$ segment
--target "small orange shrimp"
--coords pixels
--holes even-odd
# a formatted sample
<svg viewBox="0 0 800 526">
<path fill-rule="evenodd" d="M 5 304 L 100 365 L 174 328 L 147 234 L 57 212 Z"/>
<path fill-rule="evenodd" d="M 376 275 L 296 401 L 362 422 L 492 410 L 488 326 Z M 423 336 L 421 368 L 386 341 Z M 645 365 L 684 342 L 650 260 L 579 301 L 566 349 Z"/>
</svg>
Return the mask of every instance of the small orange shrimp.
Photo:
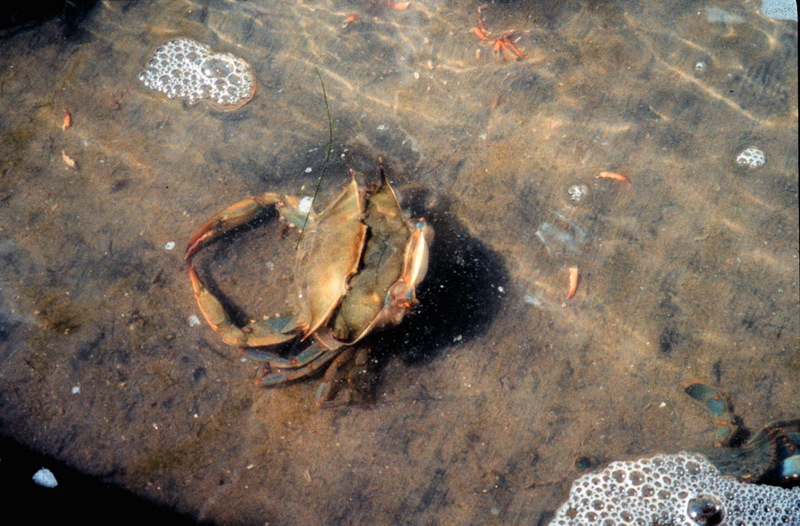
<svg viewBox="0 0 800 526">
<path fill-rule="evenodd" d="M 474 27 L 473 29 L 472 27 L 472 32 L 480 39 L 486 41 L 490 40 L 484 29 L 480 27 Z"/>
<path fill-rule="evenodd" d="M 494 55 L 500 55 L 504 52 L 513 58 L 517 59 L 521 59 L 525 58 L 525 54 L 515 45 L 514 40 L 516 35 L 514 31 L 510 31 L 498 37 L 495 37 L 492 46 L 492 51 Z M 473 27 L 472 31 L 480 40 L 487 41 L 492 40 L 490 33 L 486 28 L 483 19 L 483 11 L 488 7 L 485 5 L 478 7 L 477 14 L 477 27 Z M 480 55 L 476 54 L 476 57 Z"/>
<path fill-rule="evenodd" d="M 346 18 L 343 22 L 341 26 L 342 29 L 346 29 L 349 25 L 359 20 L 361 15 L 355 14 Z"/>
<path fill-rule="evenodd" d="M 478 8 L 477 27 L 473 28 L 473 32 L 482 40 L 489 40 L 488 33 L 484 25 L 482 14 L 483 10 L 488 6 L 484 5 Z"/>
<path fill-rule="evenodd" d="M 613 172 L 602 172 L 596 176 L 596 179 L 605 178 L 611 179 L 623 182 L 629 185 L 632 184 L 629 178 L 623 175 Z"/>
<path fill-rule="evenodd" d="M 71 115 L 69 111 L 65 109 L 63 111 L 62 132 L 71 126 Z"/>
<path fill-rule="evenodd" d="M 521 59 L 525 58 L 524 53 L 515 46 L 512 39 L 513 35 L 507 35 L 502 38 L 504 44 L 504 49 L 511 52 L 511 54 L 515 55 L 517 59 Z"/>
</svg>

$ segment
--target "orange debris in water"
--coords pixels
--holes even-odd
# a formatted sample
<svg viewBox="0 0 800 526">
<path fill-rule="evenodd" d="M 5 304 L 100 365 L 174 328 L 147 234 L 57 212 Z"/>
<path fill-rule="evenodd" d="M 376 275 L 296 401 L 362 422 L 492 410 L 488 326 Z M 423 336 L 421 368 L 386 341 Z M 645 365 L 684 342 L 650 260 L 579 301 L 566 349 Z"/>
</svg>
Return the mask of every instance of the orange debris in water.
<svg viewBox="0 0 800 526">
<path fill-rule="evenodd" d="M 77 168 L 77 164 L 75 160 L 70 157 L 63 149 L 61 153 L 63 162 L 70 168 L 75 169 Z"/>
<path fill-rule="evenodd" d="M 567 295 L 567 299 L 571 299 L 575 294 L 577 290 L 579 278 L 579 270 L 577 266 L 569 267 L 569 286 Z"/>
<path fill-rule="evenodd" d="M 343 22 L 341 27 L 344 29 L 348 27 L 351 24 L 355 22 L 360 19 L 360 15 L 356 14 L 355 14 L 346 18 Z"/>
<path fill-rule="evenodd" d="M 613 172 L 601 172 L 595 179 L 606 178 L 611 179 L 623 182 L 629 185 L 632 184 L 629 178 L 623 175 Z"/>
</svg>

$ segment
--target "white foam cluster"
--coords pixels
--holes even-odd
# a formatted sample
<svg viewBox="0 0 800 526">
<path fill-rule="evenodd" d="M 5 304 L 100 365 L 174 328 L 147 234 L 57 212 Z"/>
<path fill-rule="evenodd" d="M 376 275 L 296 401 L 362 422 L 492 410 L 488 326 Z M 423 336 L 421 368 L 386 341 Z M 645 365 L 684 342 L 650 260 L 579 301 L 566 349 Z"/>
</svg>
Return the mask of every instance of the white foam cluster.
<svg viewBox="0 0 800 526">
<path fill-rule="evenodd" d="M 763 151 L 753 146 L 747 148 L 738 154 L 736 161 L 739 165 L 746 165 L 752 168 L 756 168 L 762 166 L 766 163 L 766 158 Z"/>
<path fill-rule="evenodd" d="M 742 483 L 732 477 L 721 475 L 714 465 L 699 454 L 682 452 L 674 455 L 660 455 L 635 461 L 613 462 L 602 471 L 583 475 L 574 482 L 568 500 L 560 507 L 550 525 L 555 526 L 602 526 L 667 524 L 675 526 L 720 525 L 767 525 L 800 526 L 800 488 L 787 489 L 773 486 Z"/>
<path fill-rule="evenodd" d="M 169 98 L 185 98 L 191 103 L 206 100 L 232 109 L 241 106 L 252 98 L 256 88 L 256 80 L 251 67 L 247 62 L 231 54 L 215 53 L 207 46 L 187 38 L 180 38 L 168 42 L 160 46 L 139 76 L 139 80 L 148 88 L 162 92 Z"/>
</svg>

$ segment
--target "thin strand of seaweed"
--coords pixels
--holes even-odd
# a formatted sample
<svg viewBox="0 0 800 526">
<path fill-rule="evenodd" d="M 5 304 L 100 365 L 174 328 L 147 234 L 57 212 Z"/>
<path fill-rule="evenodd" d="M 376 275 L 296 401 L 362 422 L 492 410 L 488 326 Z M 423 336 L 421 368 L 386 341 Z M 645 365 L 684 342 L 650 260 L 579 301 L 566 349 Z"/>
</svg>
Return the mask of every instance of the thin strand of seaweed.
<svg viewBox="0 0 800 526">
<path fill-rule="evenodd" d="M 295 247 L 297 249 L 302 238 L 315 201 L 320 190 L 322 182 L 327 170 L 332 151 L 333 133 L 332 119 L 325 86 L 319 69 L 315 69 L 321 85 L 324 102 L 326 110 L 329 129 L 329 140 L 325 159 L 323 163 L 320 176 L 314 193 L 311 202 L 308 213 L 306 215 L 297 241 Z"/>
</svg>

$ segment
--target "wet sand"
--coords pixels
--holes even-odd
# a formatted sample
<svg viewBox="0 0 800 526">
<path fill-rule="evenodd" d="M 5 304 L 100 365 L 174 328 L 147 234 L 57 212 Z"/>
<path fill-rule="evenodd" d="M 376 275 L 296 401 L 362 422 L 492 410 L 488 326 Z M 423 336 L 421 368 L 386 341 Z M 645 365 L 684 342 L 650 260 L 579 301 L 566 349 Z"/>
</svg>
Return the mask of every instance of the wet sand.
<svg viewBox="0 0 800 526">
<path fill-rule="evenodd" d="M 798 228 L 797 23 L 760 17 L 757 2 L 727 5 L 728 22 L 714 22 L 705 4 L 516 2 L 491 4 L 482 12 L 490 41 L 475 36 L 479 3 L 411 2 L 406 10 L 357 3 L 315 1 L 299 3 L 219 2 L 210 7 L 191 3 L 102 3 L 71 33 L 56 20 L 3 39 L 0 139 L 0 433 L 81 471 L 200 520 L 224 524 L 535 524 L 548 521 L 577 475 L 575 459 L 588 455 L 599 462 L 709 447 L 714 433 L 705 410 L 682 391 L 698 380 L 723 390 L 750 429 L 800 414 Z M 365 183 L 377 181 L 380 162 L 404 197 L 437 231 L 416 314 L 369 341 L 380 362 L 373 404 L 343 403 L 319 410 L 312 404 L 318 378 L 264 390 L 251 381 L 256 368 L 205 326 L 187 321 L 199 313 L 182 262 L 182 250 L 192 233 L 212 215 L 246 196 L 268 191 L 310 195 L 325 160 L 328 126 L 317 70 L 325 83 L 334 127 L 333 155 L 320 196 L 322 204 L 335 196 L 353 168 Z M 235 112 L 185 104 L 144 88 L 136 78 L 159 44 L 186 36 L 251 63 L 260 84 L 253 100 Z M 198 264 L 246 318 L 284 310 L 291 285 L 291 248 L 267 225 L 205 250 Z M 493 53 L 493 39 L 513 29 L 525 59 Z M 737 154 L 752 145 L 765 152 L 767 163 L 756 168 L 736 164 Z M 579 268 L 578 293 L 567 301 L 568 267 Z M 626 175 L 632 184 L 595 177 L 604 170 Z M 578 202 L 569 193 L 574 185 L 587 191 Z M 61 130 L 65 108 L 73 124 Z M 62 152 L 78 164 L 67 167 Z"/>
</svg>

